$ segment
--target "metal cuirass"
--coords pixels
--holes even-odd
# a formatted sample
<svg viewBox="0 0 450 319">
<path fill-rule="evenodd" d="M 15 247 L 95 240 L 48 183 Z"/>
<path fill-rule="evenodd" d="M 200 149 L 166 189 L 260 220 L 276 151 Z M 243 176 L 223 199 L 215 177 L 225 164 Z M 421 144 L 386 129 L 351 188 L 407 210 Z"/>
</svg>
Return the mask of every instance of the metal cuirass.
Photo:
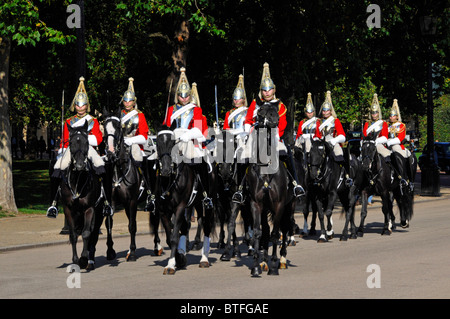
<svg viewBox="0 0 450 319">
<path fill-rule="evenodd" d="M 314 134 L 316 129 L 317 120 L 314 116 L 313 121 L 312 121 L 302 129 L 302 134 Z M 304 119 L 304 122 L 306 122 L 310 119 Z"/>
<path fill-rule="evenodd" d="M 397 137 L 401 127 L 401 123 L 399 122 L 398 122 L 391 124 L 389 127 L 389 138 L 393 138 Z"/>
<path fill-rule="evenodd" d="M 130 137 L 135 136 L 135 134 L 138 128 L 139 124 L 139 115 L 137 112 L 135 115 L 130 118 L 125 122 L 122 123 L 122 127 L 125 128 L 126 136 L 124 137 Z M 121 121 L 126 114 L 122 112 L 121 115 Z"/>
<path fill-rule="evenodd" d="M 89 124 L 88 127 L 88 131 L 89 133 L 92 129 L 94 125 L 94 121 L 93 117 L 89 116 L 88 115 L 89 119 L 85 118 L 87 117 L 80 118 L 76 115 L 71 118 L 70 117 L 69 124 L 73 127 L 78 121 L 83 120 L 87 120 Z"/>
<path fill-rule="evenodd" d="M 188 129 L 191 121 L 192 121 L 194 114 L 194 108 L 190 108 L 190 109 L 179 116 L 175 119 L 175 120 L 177 124 L 177 128 L 179 128 Z M 174 108 L 173 112 L 174 112 L 182 108 L 183 106 L 177 104 Z"/>
<path fill-rule="evenodd" d="M 322 131 L 322 135 L 325 136 L 329 135 L 333 136 L 335 131 L 335 120 L 334 120 L 329 123 L 328 124 L 328 125 L 324 127 Z M 321 124 L 322 123 L 326 120 L 322 120 Z"/>
</svg>

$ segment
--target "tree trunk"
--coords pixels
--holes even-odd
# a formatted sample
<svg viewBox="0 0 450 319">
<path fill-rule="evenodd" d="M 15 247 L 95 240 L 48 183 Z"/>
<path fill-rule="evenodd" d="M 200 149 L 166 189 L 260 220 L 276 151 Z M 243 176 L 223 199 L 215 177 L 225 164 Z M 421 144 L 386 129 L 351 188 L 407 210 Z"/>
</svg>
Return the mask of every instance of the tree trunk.
<svg viewBox="0 0 450 319">
<path fill-rule="evenodd" d="M 188 50 L 188 43 L 190 35 L 189 26 L 190 28 L 190 21 L 186 20 L 182 20 L 180 24 L 174 35 L 173 44 L 172 56 L 173 64 L 173 69 L 169 76 L 167 77 L 166 82 L 166 88 L 168 91 L 172 82 L 172 88 L 170 94 L 170 105 L 174 100 L 174 96 L 180 72 L 181 67 L 186 67 L 187 54 Z"/>
<path fill-rule="evenodd" d="M 11 138 L 11 131 L 9 115 L 8 86 L 10 52 L 11 44 L 10 39 L 6 38 L 0 37 L 0 205 L 2 210 L 17 213 L 17 209 L 14 196 L 12 167 Z"/>
</svg>

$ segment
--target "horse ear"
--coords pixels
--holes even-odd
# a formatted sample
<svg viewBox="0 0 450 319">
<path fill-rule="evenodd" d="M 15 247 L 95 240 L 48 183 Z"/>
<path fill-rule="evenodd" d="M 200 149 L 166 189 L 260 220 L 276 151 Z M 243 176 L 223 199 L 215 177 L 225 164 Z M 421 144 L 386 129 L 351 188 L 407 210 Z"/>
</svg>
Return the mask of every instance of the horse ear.
<svg viewBox="0 0 450 319">
<path fill-rule="evenodd" d="M 83 131 L 84 129 L 87 133 L 89 126 L 89 124 L 86 120 L 83 126 Z"/>
</svg>

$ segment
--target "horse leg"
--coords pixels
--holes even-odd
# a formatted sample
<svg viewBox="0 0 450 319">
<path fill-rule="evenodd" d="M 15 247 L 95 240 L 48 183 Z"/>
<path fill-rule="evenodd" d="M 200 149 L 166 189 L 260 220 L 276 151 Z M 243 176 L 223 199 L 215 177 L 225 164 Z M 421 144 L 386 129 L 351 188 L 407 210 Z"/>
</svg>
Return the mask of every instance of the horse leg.
<svg viewBox="0 0 450 319">
<path fill-rule="evenodd" d="M 318 240 L 317 241 L 318 243 L 322 243 L 327 242 L 326 234 L 325 229 L 324 218 L 324 214 L 322 202 L 319 200 L 317 201 L 318 215 L 319 221 L 321 229 L 321 234 Z"/>
<path fill-rule="evenodd" d="M 381 196 L 382 200 L 382 211 L 384 215 L 384 226 L 381 234 L 384 235 L 389 235 L 392 233 L 391 214 L 393 214 L 393 207 L 392 200 L 390 196 L 389 192 L 385 191 Z"/>
<path fill-rule="evenodd" d="M 186 258 L 185 256 L 186 250 L 186 234 L 180 236 L 180 232 L 182 224 L 184 219 L 186 229 L 187 227 L 187 222 L 185 221 L 184 210 L 184 202 L 182 205 L 178 205 L 175 215 L 175 221 L 172 230 L 170 234 L 170 241 L 169 246 L 171 249 L 171 253 L 167 265 L 164 269 L 163 274 L 166 275 L 174 275 L 176 267 L 179 268 L 184 268 L 185 264 L 183 266 L 183 256 L 185 262 Z"/>
<path fill-rule="evenodd" d="M 154 238 L 154 249 L 153 251 L 156 256 L 161 256 L 163 252 L 163 248 L 160 243 L 160 239 L 158 229 L 159 231 L 160 217 L 159 212 L 150 212 L 149 217 L 149 222 L 151 233 L 153 234 Z"/>
<path fill-rule="evenodd" d="M 261 218 L 261 225 L 262 233 L 260 241 L 259 250 L 263 252 L 263 256 L 262 261 L 260 265 L 262 271 L 267 271 L 269 270 L 268 259 L 268 249 L 270 238 L 270 227 L 267 220 L 267 212 L 265 212 Z"/>
<path fill-rule="evenodd" d="M 193 245 L 192 246 L 192 250 L 200 250 L 202 247 L 201 234 L 203 230 L 203 204 L 201 203 L 198 205 L 196 205 L 197 221 L 197 229 L 196 234 Z"/>
<path fill-rule="evenodd" d="M 233 202 L 231 205 L 231 213 L 227 226 L 227 240 L 224 253 L 221 255 L 220 260 L 223 261 L 230 261 L 234 253 L 234 246 L 232 246 L 231 241 L 233 234 L 235 234 L 236 220 L 240 205 L 236 203 Z"/>
<path fill-rule="evenodd" d="M 251 275 L 254 277 L 259 277 L 261 270 L 259 262 L 260 257 L 259 254 L 259 249 L 260 241 L 262 233 L 261 228 L 261 208 L 254 202 L 251 203 L 252 208 L 253 226 L 253 230 L 252 245 L 257 248 L 253 254 L 253 263 L 251 271 Z"/>
<path fill-rule="evenodd" d="M 79 263 L 80 269 L 86 269 L 88 265 L 89 255 L 89 241 L 92 231 L 94 227 L 93 219 L 94 213 L 94 209 L 95 208 L 91 207 L 84 212 L 84 224 L 82 232 L 83 247 L 80 259 L 79 258 Z"/>
<path fill-rule="evenodd" d="M 105 225 L 107 232 L 107 255 L 106 253 L 107 260 L 114 260 L 116 257 L 116 252 L 113 247 L 114 243 L 112 237 L 113 220 L 113 216 L 107 216 L 105 221 Z"/>
<path fill-rule="evenodd" d="M 127 205 L 126 206 L 126 212 L 128 219 L 129 223 L 128 224 L 128 228 L 130 235 L 130 243 L 129 250 L 126 256 L 126 261 L 135 261 L 137 260 L 136 255 L 136 238 L 137 226 L 136 222 L 137 208 L 137 203 L 135 200 L 131 200 L 129 204 Z"/>
<path fill-rule="evenodd" d="M 94 226 L 93 230 L 89 239 L 89 243 L 88 248 L 89 254 L 88 265 L 86 269 L 86 270 L 90 271 L 95 269 L 95 258 L 96 246 L 98 242 L 100 228 L 103 222 L 103 217 L 102 210 L 98 209 L 95 210 Z"/>
<path fill-rule="evenodd" d="M 365 220 L 367 216 L 367 209 L 368 199 L 368 195 L 366 190 L 363 190 L 361 193 L 361 207 L 360 220 L 360 224 L 357 230 L 357 233 L 358 237 L 363 237 L 364 235 L 365 224 Z"/>
<path fill-rule="evenodd" d="M 72 263 L 78 265 L 79 257 L 78 259 L 77 247 L 78 235 L 75 229 L 73 219 L 70 211 L 68 208 L 64 207 L 64 211 L 65 217 L 66 218 L 69 229 L 69 239 L 72 249 Z"/>
<path fill-rule="evenodd" d="M 210 245 L 210 236 L 212 231 L 212 227 L 214 222 L 214 213 L 213 209 L 206 209 L 205 207 L 204 212 L 204 216 L 202 216 L 203 227 L 204 235 L 202 251 L 202 256 L 201 258 L 199 267 L 202 268 L 207 268 L 210 266 L 208 258 L 209 257 Z"/>
<path fill-rule="evenodd" d="M 313 200 L 311 203 L 312 215 L 311 222 L 311 226 L 309 231 L 309 235 L 313 235 L 312 236 L 316 235 L 316 223 L 318 214 L 318 210 L 317 205 Z"/>
<path fill-rule="evenodd" d="M 283 203 L 279 202 L 275 208 L 275 218 L 274 218 L 272 231 L 270 236 L 270 240 L 272 244 L 272 253 L 268 275 L 279 275 L 278 268 L 278 263 L 277 250 L 278 246 L 277 244 L 279 239 L 280 233 L 280 227 L 281 219 L 284 213 L 284 207 Z M 287 236 L 291 228 L 290 226 L 287 233 L 283 233 L 282 243 L 285 244 L 289 240 Z M 291 222 L 290 217 L 288 217 L 289 225 Z"/>
</svg>

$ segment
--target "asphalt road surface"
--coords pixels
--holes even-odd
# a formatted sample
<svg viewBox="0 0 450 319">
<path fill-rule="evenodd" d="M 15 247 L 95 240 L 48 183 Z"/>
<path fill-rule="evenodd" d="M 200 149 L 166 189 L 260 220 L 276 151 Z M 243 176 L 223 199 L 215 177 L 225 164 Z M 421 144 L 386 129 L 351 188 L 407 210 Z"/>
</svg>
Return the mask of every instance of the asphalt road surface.
<svg viewBox="0 0 450 319">
<path fill-rule="evenodd" d="M 149 235 L 137 236 L 138 258 L 137 262 L 126 262 L 125 257 L 129 243 L 128 237 L 115 239 L 115 248 L 118 254 L 117 260 L 111 262 L 106 260 L 106 242 L 102 239 L 97 246 L 97 268 L 92 272 L 71 273 L 65 272 L 71 261 L 71 245 L 60 245 L 0 253 L 0 298 L 90 299 L 103 298 L 109 299 L 116 298 L 177 299 L 187 303 L 192 299 L 304 299 L 341 298 L 345 299 L 446 298 L 450 298 L 450 246 L 449 199 L 431 199 L 428 201 L 416 203 L 414 216 L 408 229 L 397 228 L 390 236 L 380 236 L 383 219 L 381 209 L 370 209 L 367 219 L 367 228 L 364 237 L 344 242 L 338 241 L 344 221 L 339 214 L 334 214 L 334 229 L 337 236 L 328 243 L 320 244 L 316 242 L 317 236 L 304 239 L 297 237 L 297 245 L 288 249 L 288 269 L 280 271 L 279 276 L 269 276 L 264 272 L 260 278 L 251 278 L 250 273 L 251 257 L 246 255 L 246 245 L 241 245 L 242 257 L 225 263 L 219 260 L 221 252 L 214 243 L 210 254 L 211 268 L 199 269 L 200 251 L 189 251 L 188 256 L 188 266 L 172 276 L 162 275 L 169 256 L 167 246 L 163 256 L 157 257 L 153 255 L 153 238 Z M 302 226 L 302 217 L 298 214 L 297 223 Z"/>
</svg>

